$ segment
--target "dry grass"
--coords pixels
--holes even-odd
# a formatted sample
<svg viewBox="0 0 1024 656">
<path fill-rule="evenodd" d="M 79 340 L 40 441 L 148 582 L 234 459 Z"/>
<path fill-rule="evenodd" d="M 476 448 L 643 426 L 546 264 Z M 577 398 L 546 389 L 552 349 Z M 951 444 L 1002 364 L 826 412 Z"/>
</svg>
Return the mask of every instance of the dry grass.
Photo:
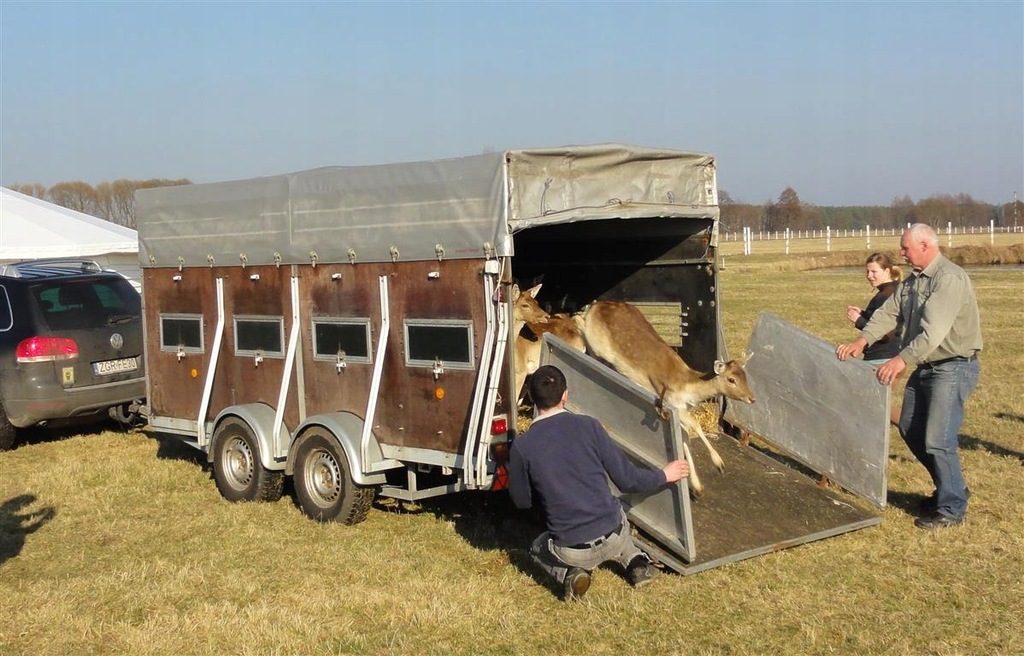
<svg viewBox="0 0 1024 656">
<path fill-rule="evenodd" d="M 500 494 L 464 494 L 425 503 L 419 512 L 379 506 L 356 527 L 316 524 L 305 519 L 287 498 L 276 504 L 229 504 L 220 498 L 207 472 L 187 447 L 137 432 L 106 431 L 55 440 L 29 433 L 28 443 L 0 455 L 0 654 L 656 654 L 934 654 L 943 656 L 1024 653 L 1019 623 L 1024 591 L 1024 402 L 1020 373 L 1024 366 L 1024 270 L 972 271 L 982 310 L 986 344 L 981 383 L 969 403 L 962 438 L 964 468 L 974 495 L 967 525 L 935 534 L 913 529 L 911 507 L 929 488 L 925 475 L 894 433 L 889 466 L 890 503 L 879 526 L 685 577 L 668 574 L 636 593 L 611 571 L 600 571 L 583 604 L 563 604 L 527 573 L 524 551 L 539 525 L 530 517 L 514 513 Z M 870 290 L 859 274 L 742 271 L 730 263 L 720 282 L 726 338 L 731 350 L 741 352 L 760 310 L 769 310 L 830 341 L 852 336 L 843 308 L 869 299 Z"/>
</svg>

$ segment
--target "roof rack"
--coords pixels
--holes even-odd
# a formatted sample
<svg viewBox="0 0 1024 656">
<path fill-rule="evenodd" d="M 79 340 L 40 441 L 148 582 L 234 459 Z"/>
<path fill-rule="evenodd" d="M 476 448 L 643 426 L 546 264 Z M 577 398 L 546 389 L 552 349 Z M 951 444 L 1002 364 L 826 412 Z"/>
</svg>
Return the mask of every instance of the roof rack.
<svg viewBox="0 0 1024 656">
<path fill-rule="evenodd" d="M 78 258 L 46 258 L 44 259 L 27 260 L 0 265 L 0 276 L 16 278 L 38 278 L 59 275 L 71 275 L 83 273 L 98 273 L 104 270 L 95 260 Z"/>
</svg>

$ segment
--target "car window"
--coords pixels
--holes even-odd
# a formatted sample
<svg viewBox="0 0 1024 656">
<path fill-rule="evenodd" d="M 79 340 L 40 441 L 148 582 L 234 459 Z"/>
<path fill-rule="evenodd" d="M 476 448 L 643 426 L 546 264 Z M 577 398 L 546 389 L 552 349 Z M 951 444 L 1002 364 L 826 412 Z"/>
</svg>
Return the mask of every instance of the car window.
<svg viewBox="0 0 1024 656">
<path fill-rule="evenodd" d="M 10 330 L 13 325 L 13 313 L 11 307 L 10 300 L 5 286 L 0 285 L 0 332 L 4 332 Z"/>
<path fill-rule="evenodd" d="M 33 291 L 44 322 L 52 330 L 83 328 L 115 322 L 138 321 L 141 316 L 141 304 L 139 295 L 126 280 L 102 279 L 98 280 L 63 281 L 35 285 Z"/>
</svg>

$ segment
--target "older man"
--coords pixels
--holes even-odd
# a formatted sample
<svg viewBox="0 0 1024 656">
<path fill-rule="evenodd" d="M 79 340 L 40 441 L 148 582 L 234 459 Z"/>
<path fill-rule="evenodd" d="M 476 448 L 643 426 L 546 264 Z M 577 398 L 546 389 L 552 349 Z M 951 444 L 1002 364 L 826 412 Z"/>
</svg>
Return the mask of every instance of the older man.
<svg viewBox="0 0 1024 656">
<path fill-rule="evenodd" d="M 918 366 L 907 381 L 899 423 L 901 436 L 917 459 L 925 466 L 935 485 L 935 492 L 922 503 L 923 515 L 914 522 L 922 530 L 960 525 L 965 519 L 969 494 L 963 478 L 958 450 L 958 433 L 963 420 L 965 401 L 977 385 L 980 369 L 978 358 L 982 345 L 979 310 L 970 280 L 965 271 L 941 255 L 937 234 L 926 224 L 913 224 L 902 234 L 899 251 L 914 271 L 883 306 L 877 310 L 856 341 L 837 347 L 837 355 L 840 361 L 857 354 L 902 323 L 901 351 L 878 367 L 876 375 L 881 384 L 889 385 L 910 365 Z"/>
</svg>

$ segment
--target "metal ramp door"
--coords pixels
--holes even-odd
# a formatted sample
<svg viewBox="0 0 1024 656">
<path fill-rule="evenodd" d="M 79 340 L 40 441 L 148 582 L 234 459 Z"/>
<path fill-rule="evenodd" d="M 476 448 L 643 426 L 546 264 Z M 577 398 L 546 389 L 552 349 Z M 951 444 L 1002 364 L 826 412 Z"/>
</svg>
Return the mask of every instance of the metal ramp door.
<svg viewBox="0 0 1024 656">
<path fill-rule="evenodd" d="M 682 432 L 675 409 L 671 409 L 669 420 L 664 420 L 658 415 L 655 405 L 656 398 L 618 373 L 569 346 L 547 332 L 543 337 L 543 345 L 540 363 L 556 365 L 566 376 L 569 393 L 567 407 L 569 411 L 588 415 L 598 419 L 613 439 L 635 464 L 660 469 L 668 462 L 682 457 Z M 663 488 L 650 495 L 622 494 L 612 486 L 612 490 L 619 498 L 632 524 L 650 536 L 642 542 L 653 554 L 668 564 L 693 560 L 695 556 L 694 534 L 687 486 L 684 480 Z"/>
<path fill-rule="evenodd" d="M 846 489 L 881 508 L 886 504 L 891 387 L 878 384 L 874 367 L 859 360 L 838 361 L 832 345 L 795 327 L 772 313 L 761 312 L 748 346 L 751 357 L 746 367 L 749 383 L 757 399 L 755 404 L 728 404 L 724 418 L 734 425 L 755 434 L 818 473 L 825 475 Z"/>
<path fill-rule="evenodd" d="M 652 555 L 677 572 L 689 575 L 714 567 L 881 523 L 881 518 L 848 497 L 818 486 L 810 476 L 730 437 L 708 435 L 725 462 L 725 473 L 718 473 L 702 445 L 691 445 L 694 463 L 705 482 L 705 493 L 692 503 L 685 488 L 674 492 L 676 507 L 664 503 L 653 506 L 645 518 L 630 510 L 630 519 L 641 531 L 637 541 Z M 681 428 L 665 426 L 654 410 L 655 397 L 597 361 L 576 351 L 547 334 L 540 362 L 558 365 L 568 380 L 570 409 L 599 418 L 619 445 L 638 461 L 656 468 L 675 458 L 680 449 L 662 448 L 654 457 L 636 458 L 637 443 L 646 442 L 648 448 L 656 447 L 657 438 L 668 447 L 670 439 L 653 437 L 655 429 L 675 432 Z M 786 341 L 799 336 L 783 327 L 782 344 L 773 330 L 761 330 L 760 323 L 750 341 L 755 353 L 746 369 L 758 401 L 752 405 L 742 404 L 742 410 L 769 416 L 782 427 L 788 426 L 786 414 L 777 415 L 780 402 L 784 406 L 794 403 L 786 385 L 767 384 L 769 380 L 785 379 L 788 374 L 771 375 L 777 359 L 793 358 L 790 349 L 808 350 L 803 340 Z M 871 367 L 860 362 L 839 363 L 829 347 L 830 362 L 853 369 L 852 379 L 835 386 L 843 400 L 835 405 L 846 420 L 858 412 L 873 418 L 888 417 L 888 396 L 860 405 L 849 403 L 849 390 L 843 390 L 844 385 L 879 388 Z M 887 452 L 887 421 L 874 421 L 884 428 L 882 438 L 885 448 L 872 448 L 872 462 L 881 467 L 883 482 Z M 731 422 L 764 437 L 769 437 L 754 429 L 764 422 L 738 420 L 736 412 L 726 413 Z M 822 439 L 819 431 L 802 432 L 803 443 Z M 676 523 L 682 517 L 684 531 L 680 539 L 668 529 Z M 863 422 L 855 419 L 853 432 L 863 427 Z M 753 365 L 767 351 L 775 354 Z M 826 360 L 816 350 L 811 359 Z M 832 403 L 823 397 L 818 402 Z"/>
</svg>

